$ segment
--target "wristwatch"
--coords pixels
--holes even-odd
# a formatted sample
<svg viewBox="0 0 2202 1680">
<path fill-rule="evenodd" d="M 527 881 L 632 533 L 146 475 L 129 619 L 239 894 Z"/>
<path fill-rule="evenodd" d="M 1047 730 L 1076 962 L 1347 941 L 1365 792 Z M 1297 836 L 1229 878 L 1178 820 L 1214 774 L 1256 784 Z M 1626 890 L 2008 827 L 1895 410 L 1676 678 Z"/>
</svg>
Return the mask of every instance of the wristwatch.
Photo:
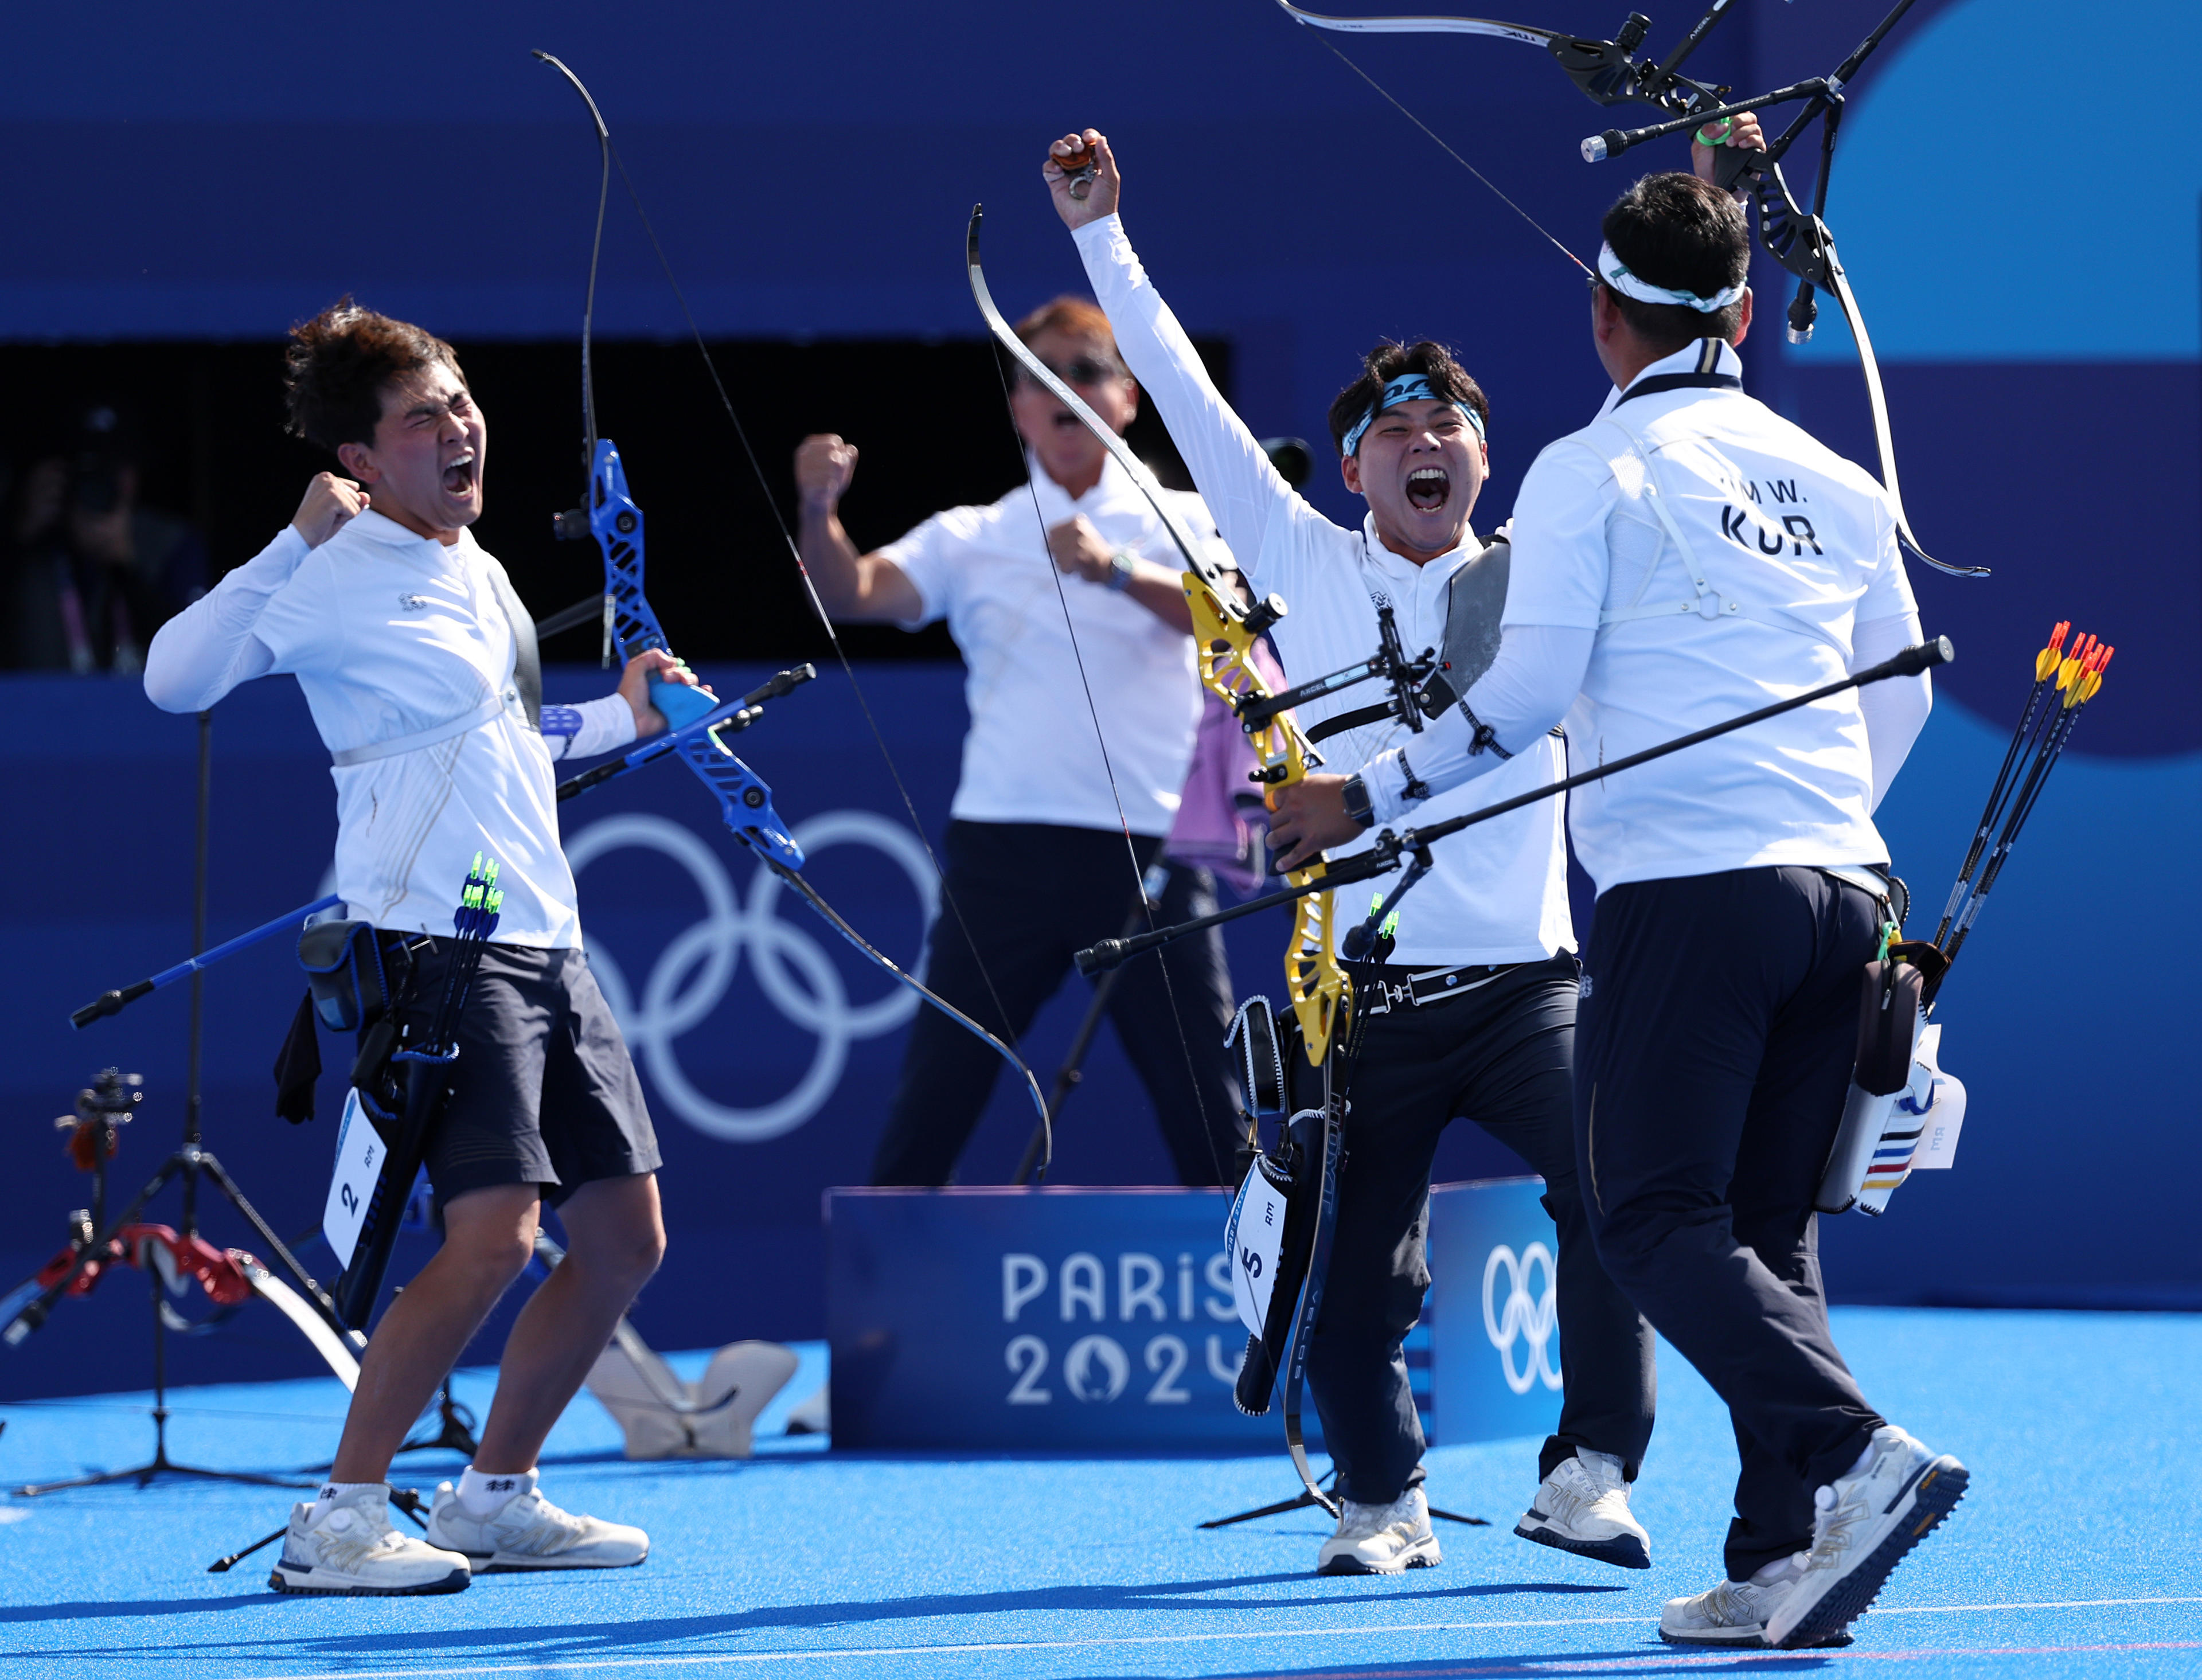
<svg viewBox="0 0 2202 1680">
<path fill-rule="evenodd" d="M 1343 805 L 1346 814 L 1363 830 L 1373 825 L 1374 820 L 1369 792 L 1362 777 L 1357 774 L 1346 779 L 1342 790 Z"/>
<path fill-rule="evenodd" d="M 1133 555 L 1128 549 L 1119 549 L 1111 555 L 1111 570 L 1105 586 L 1112 592 L 1122 592 L 1128 589 L 1134 578 Z"/>
</svg>

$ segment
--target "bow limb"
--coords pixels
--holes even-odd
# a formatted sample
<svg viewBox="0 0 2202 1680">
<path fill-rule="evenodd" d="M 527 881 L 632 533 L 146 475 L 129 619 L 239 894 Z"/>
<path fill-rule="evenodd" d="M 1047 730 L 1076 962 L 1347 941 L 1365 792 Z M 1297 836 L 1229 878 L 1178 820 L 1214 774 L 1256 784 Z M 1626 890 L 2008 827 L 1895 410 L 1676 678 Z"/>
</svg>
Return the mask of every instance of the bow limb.
<svg viewBox="0 0 2202 1680">
<path fill-rule="evenodd" d="M 1289 0 L 1277 0 L 1278 6 L 1289 16 L 1305 26 L 1345 33 L 1452 33 L 1511 39 L 1550 50 L 1556 42 L 1569 38 L 1554 31 L 1504 21 L 1471 17 L 1434 15 L 1403 15 L 1366 17 L 1342 17 L 1314 12 L 1292 4 Z"/>
<path fill-rule="evenodd" d="M 980 258 L 982 207 L 974 206 L 967 232 L 967 266 L 974 298 L 992 335 L 1027 374 L 1063 402 L 1089 429 L 1132 479 L 1161 519 L 1186 564 L 1182 581 L 1190 606 L 1201 682 L 1242 716 L 1244 702 L 1273 697 L 1273 692 L 1251 658 L 1253 643 L 1285 611 L 1275 597 L 1251 609 L 1241 602 L 1235 582 L 1186 530 L 1151 472 L 1116 433 L 1022 343 L 992 298 Z M 1310 1064 L 1320 1067 L 1351 1013 L 1351 987 L 1336 956 L 1330 894 L 1322 891 L 1299 899 L 1286 966 L 1287 987 Z M 1261 767 L 1259 778 L 1271 790 L 1300 781 L 1320 760 L 1288 711 L 1246 726 Z M 1323 877 L 1321 860 L 1288 875 L 1294 886 L 1304 887 Z"/>
<path fill-rule="evenodd" d="M 1901 543 L 1926 564 L 1951 576 L 1987 577 L 1989 567 L 1953 566 L 1935 559 L 1916 541 L 1903 506 L 1881 378 L 1859 312 L 1822 219 L 1844 89 L 1916 0 L 1899 0 L 1834 73 L 1731 103 L 1722 90 L 1680 75 L 1677 68 L 1736 3 L 1734 0 L 1714 0 L 1664 60 L 1653 65 L 1633 56 L 1649 29 L 1641 15 L 1633 15 L 1612 41 L 1599 41 L 1494 20 L 1429 15 L 1339 18 L 1276 0 L 1286 15 L 1310 29 L 1351 34 L 1466 33 L 1543 45 L 1582 92 L 1599 104 L 1643 103 L 1664 112 L 1670 120 L 1634 131 L 1610 130 L 1581 142 L 1585 161 L 1600 162 L 1640 143 L 1721 116 L 1801 99 L 1810 102 L 1791 127 L 1763 152 L 1722 153 L 1714 185 L 1748 190 L 1758 209 L 1760 242 L 1770 256 L 1805 284 L 1791 312 L 1792 338 L 1799 343 L 1810 335 L 1810 293 L 1815 287 L 1835 295 L 1858 347 L 1883 481 Z M 1781 175 L 1779 160 L 1815 116 L 1824 115 L 1822 157 L 1812 212 L 1801 209 Z M 1330 50 L 1580 267 L 1580 258 L 1334 45 Z"/>
<path fill-rule="evenodd" d="M 1646 31 L 1634 21 L 1624 26 L 1617 40 L 1604 41 L 1509 21 L 1453 15 L 1397 15 L 1370 17 L 1342 17 L 1310 11 L 1283 0 L 1276 0 L 1281 10 L 1304 26 L 1335 32 L 1355 34 L 1459 34 L 1516 41 L 1546 50 L 1589 98 L 1607 105 L 1634 101 L 1650 103 L 1679 115 L 1694 102 L 1718 103 L 1715 91 L 1675 74 L 1675 68 L 1736 1 L 1715 0 L 1698 25 L 1663 65 L 1642 65 L 1631 56 Z"/>
<path fill-rule="evenodd" d="M 598 434 L 592 363 L 593 307 L 614 150 L 601 110 L 578 75 L 557 57 L 539 50 L 533 55 L 559 72 L 586 105 L 599 143 L 602 171 L 581 338 L 582 386 L 589 485 L 584 508 L 556 518 L 560 537 L 594 537 L 605 563 L 604 641 L 607 661 L 615 645 L 623 661 L 650 648 L 671 649 L 645 591 L 645 525 L 641 510 L 629 494 L 617 449 Z M 729 832 L 789 884 L 860 953 L 1000 1054 L 1021 1075 L 1045 1125 L 1050 1117 L 1035 1075 L 1014 1049 L 904 971 L 857 934 L 798 872 L 806 859 L 773 806 L 769 787 L 706 727 L 681 741 L 674 750 L 713 796 Z M 675 730 L 694 725 L 719 705 L 698 689 L 651 678 L 652 701 Z M 692 315 L 689 325 L 723 400 L 726 392 Z M 844 653 L 840 660 L 862 705 L 863 692 Z M 922 845 L 924 834 L 905 790 L 903 799 Z M 900 790 L 901 781 L 882 738 L 880 745 Z M 727 401 L 726 412 L 740 434 L 739 418 Z M 800 555 L 790 538 L 789 548 L 801 570 Z M 827 633 L 840 645 L 821 609 Z"/>
</svg>

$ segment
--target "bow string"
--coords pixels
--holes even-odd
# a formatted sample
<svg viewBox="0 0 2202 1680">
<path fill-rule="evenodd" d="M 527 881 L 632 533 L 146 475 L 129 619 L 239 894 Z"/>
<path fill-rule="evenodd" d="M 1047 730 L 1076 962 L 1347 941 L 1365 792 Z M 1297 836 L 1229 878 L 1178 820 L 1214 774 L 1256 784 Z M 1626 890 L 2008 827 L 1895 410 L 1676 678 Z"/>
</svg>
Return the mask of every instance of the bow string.
<svg viewBox="0 0 2202 1680">
<path fill-rule="evenodd" d="M 582 391 L 588 483 L 583 508 L 553 517 L 561 539 L 593 538 L 601 549 L 605 567 L 603 617 L 606 663 L 615 648 L 622 664 L 650 649 L 672 649 L 645 591 L 645 517 L 629 491 L 616 445 L 598 435 L 592 376 L 593 308 L 612 167 L 616 163 L 745 453 L 886 763 L 921 845 L 933 857 L 910 796 L 784 520 L 701 333 L 613 144 L 599 109 L 580 77 L 559 58 L 539 49 L 532 55 L 553 68 L 572 85 L 587 109 L 599 142 L 602 170 L 581 336 Z M 712 793 L 728 831 L 803 898 L 859 954 L 1001 1054 L 1022 1078 L 1045 1125 L 1049 1114 L 1035 1075 L 1014 1049 L 941 997 L 864 939 L 804 878 L 804 854 L 774 808 L 770 788 L 718 737 L 755 721 L 759 706 L 815 674 L 807 667 L 782 674 L 742 701 L 722 703 L 701 689 L 651 677 L 651 699 L 669 724 L 671 748 Z M 615 774 L 665 755 L 664 743 L 652 743 L 606 771 Z M 562 797 L 598 784 L 609 775 L 594 772 L 561 788 Z M 963 920 L 943 878 L 939 888 L 951 913 Z"/>
<path fill-rule="evenodd" d="M 1273 790 L 1302 780 L 1322 761 L 1288 710 L 1262 706 L 1276 697 L 1252 659 L 1253 643 L 1285 614 L 1284 603 L 1274 596 L 1249 608 L 1231 577 L 1202 546 L 1169 504 L 1163 486 L 1121 437 L 1020 339 L 990 295 L 980 256 L 983 207 L 974 206 L 967 232 L 966 257 L 971 291 L 988 331 L 1027 374 L 1065 405 L 1105 448 L 1155 510 L 1184 562 L 1182 584 L 1191 609 L 1200 681 L 1238 714 L 1257 756 L 1267 801 Z M 1321 1066 L 1350 1016 L 1352 986 L 1336 955 L 1331 895 L 1315 889 L 1327 866 L 1320 858 L 1287 877 L 1304 895 L 1296 901 L 1294 924 L 1286 960 L 1286 986 L 1311 1066 Z"/>
</svg>

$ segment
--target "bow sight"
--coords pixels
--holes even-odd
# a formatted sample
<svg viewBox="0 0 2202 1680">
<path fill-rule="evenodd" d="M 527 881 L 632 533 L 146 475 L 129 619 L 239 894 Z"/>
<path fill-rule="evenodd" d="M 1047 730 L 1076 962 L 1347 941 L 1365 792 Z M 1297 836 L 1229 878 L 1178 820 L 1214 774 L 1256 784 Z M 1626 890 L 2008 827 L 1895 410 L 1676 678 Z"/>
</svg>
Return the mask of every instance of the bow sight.
<svg viewBox="0 0 2202 1680">
<path fill-rule="evenodd" d="M 1933 558 L 1913 536 L 1903 506 L 1882 385 L 1872 345 L 1823 216 L 1835 142 L 1848 83 L 1915 0 L 1900 0 L 1834 72 L 1731 103 L 1728 86 L 1697 81 L 1680 74 L 1680 68 L 1737 2 L 1716 0 L 1663 61 L 1649 64 L 1635 56 L 1652 27 L 1648 17 L 1632 12 L 1612 40 L 1598 40 L 1530 26 L 1476 18 L 1407 16 L 1343 18 L 1310 12 L 1278 0 L 1286 14 L 1314 30 L 1356 34 L 1457 33 L 1508 39 L 1544 48 L 1584 95 L 1602 106 L 1642 103 L 1665 114 L 1666 120 L 1634 130 L 1611 129 L 1581 142 L 1581 156 L 1592 163 L 1618 156 L 1640 144 L 1752 111 L 1804 100 L 1803 112 L 1761 151 L 1721 148 L 1715 163 L 1715 185 L 1745 191 L 1757 209 L 1760 244 L 1799 284 L 1787 314 L 1787 336 L 1793 344 L 1809 340 L 1817 318 L 1816 292 L 1834 296 L 1859 351 L 1884 484 L 1902 543 L 1928 564 L 1950 575 L 1986 577 L 1987 567 L 1952 566 Z M 1820 167 L 1809 213 L 1798 203 L 1781 172 L 1781 162 L 1816 118 L 1822 119 Z M 1588 273 L 1587 266 L 1451 146 L 1438 143 Z M 1438 136 L 1334 45 L 1332 52 L 1433 138 Z"/>
</svg>

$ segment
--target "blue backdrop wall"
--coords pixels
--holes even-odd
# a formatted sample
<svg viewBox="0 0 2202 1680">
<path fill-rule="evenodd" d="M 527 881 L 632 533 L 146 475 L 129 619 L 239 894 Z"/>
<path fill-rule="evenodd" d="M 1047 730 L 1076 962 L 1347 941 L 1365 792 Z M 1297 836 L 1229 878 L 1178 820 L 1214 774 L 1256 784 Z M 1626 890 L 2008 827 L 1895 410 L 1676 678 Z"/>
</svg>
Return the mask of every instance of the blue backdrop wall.
<svg viewBox="0 0 2202 1680">
<path fill-rule="evenodd" d="M 1077 264 L 1033 178 L 1047 137 L 1088 120 L 1111 132 L 1127 168 L 1127 220 L 1159 284 L 1194 330 L 1232 341 L 1237 401 L 1257 431 L 1321 436 L 1322 407 L 1374 336 L 1431 334 L 1458 344 L 1494 399 L 1494 516 L 1540 443 L 1582 422 L 1601 395 L 1570 266 L 1264 0 L 1191 8 L 1126 0 L 1067 43 L 1019 4 L 908 8 L 849 2 L 800 7 L 384 4 L 368 23 L 335 6 L 87 4 L 15 19 L 0 133 L 12 225 L 0 338 L 268 338 L 345 289 L 458 337 L 559 338 L 576 329 L 596 158 L 569 92 L 525 50 L 558 50 L 591 81 L 707 333 L 784 338 L 976 336 L 959 261 L 964 215 L 985 199 L 995 291 L 1015 304 L 1078 285 Z M 2119 644 L 2118 663 L 1946 999 L 1947 1056 L 1974 1096 L 1958 1172 L 1907 1186 L 1885 1221 L 1829 1221 L 1828 1270 L 1837 1295 L 1883 1300 L 2202 1301 L 2202 1262 L 2177 1235 L 2202 1152 L 2177 1046 L 2197 1004 L 2195 910 L 2176 884 L 2202 807 L 2202 312 L 2192 97 L 2118 109 L 2167 133 L 2105 150 L 2029 117 L 2021 52 L 2071 39 L 2046 0 L 1923 0 L 1858 88 L 1830 211 L 1883 357 L 1915 527 L 1940 554 L 1996 567 L 1987 584 L 1916 574 L 1928 625 L 1960 645 L 1934 720 L 1883 816 L 1900 865 L 1931 902 L 1947 883 L 2044 629 L 2069 616 Z M 645 1331 L 670 1344 L 819 1331 L 817 1189 L 861 1177 L 898 1049 L 903 1009 L 798 906 L 769 898 L 679 778 L 658 775 L 570 810 L 592 944 L 615 967 L 666 1144 L 676 1258 L 641 1308 Z M 125 1157 L 133 1173 L 178 1118 L 185 1017 L 179 991 L 79 1036 L 63 1019 L 75 1002 L 180 955 L 186 942 L 192 725 L 155 713 L 129 684 L 9 683 L 9 800 L 0 806 L 0 1001 L 11 1053 L 0 1066 L 0 1270 L 18 1276 L 53 1248 L 80 1190 L 45 1125 L 97 1064 L 145 1072 L 152 1095 Z M 1584 167 L 1574 142 L 1607 121 L 1534 54 L 1502 41 L 1350 42 L 1356 57 L 1579 252 L 1634 163 Z M 817 825 L 824 890 L 898 956 L 917 949 L 926 872 L 844 684 L 828 674 L 747 740 L 791 819 Z M 318 749 L 294 687 L 279 681 L 224 702 L 217 726 L 215 937 L 315 896 L 333 819 Z M 297 991 L 285 954 L 269 947 L 219 973 L 209 988 L 209 1134 L 286 1231 L 313 1224 L 331 1139 L 268 1114 L 266 1069 Z M 1874 20 L 1871 4 L 1750 4 L 1703 51 L 1704 73 L 1753 86 L 1830 67 Z M 1863 460 L 1871 450 L 1847 338 L 1833 321 L 1801 352 L 1757 333 L 1745 347 L 1752 389 Z M 1063 1131 L 1066 1181 L 1156 1182 L 1166 1173 L 1141 1096 L 1105 1042 Z M 944 821 L 962 721 L 958 672 L 916 667 L 868 678 L 927 825 Z M 598 331 L 652 338 L 681 328 L 639 228 L 614 204 Z M 0 1369 L 80 1355 L 81 1387 L 143 1379 L 138 1363 L 103 1368 L 93 1327 L 134 1311 L 116 1283 Z M 2140 39 L 2180 24 L 2173 0 L 2113 0 L 2092 14 L 2087 39 Z M 968 1174 L 1005 1177 L 1023 1137 L 1000 1092 Z M 212 1369 L 296 1356 L 239 1330 L 185 1350 Z M 1233 934 L 1241 984 L 1271 981 L 1277 929 Z M 1603 30 L 1577 0 L 1522 0 L 1523 21 Z M 1467 1127 L 1440 1164 L 1453 1177 L 1507 1165 Z M 1057 1054 L 1079 1010 L 1074 987 L 1035 1034 L 1034 1061 Z"/>
</svg>

